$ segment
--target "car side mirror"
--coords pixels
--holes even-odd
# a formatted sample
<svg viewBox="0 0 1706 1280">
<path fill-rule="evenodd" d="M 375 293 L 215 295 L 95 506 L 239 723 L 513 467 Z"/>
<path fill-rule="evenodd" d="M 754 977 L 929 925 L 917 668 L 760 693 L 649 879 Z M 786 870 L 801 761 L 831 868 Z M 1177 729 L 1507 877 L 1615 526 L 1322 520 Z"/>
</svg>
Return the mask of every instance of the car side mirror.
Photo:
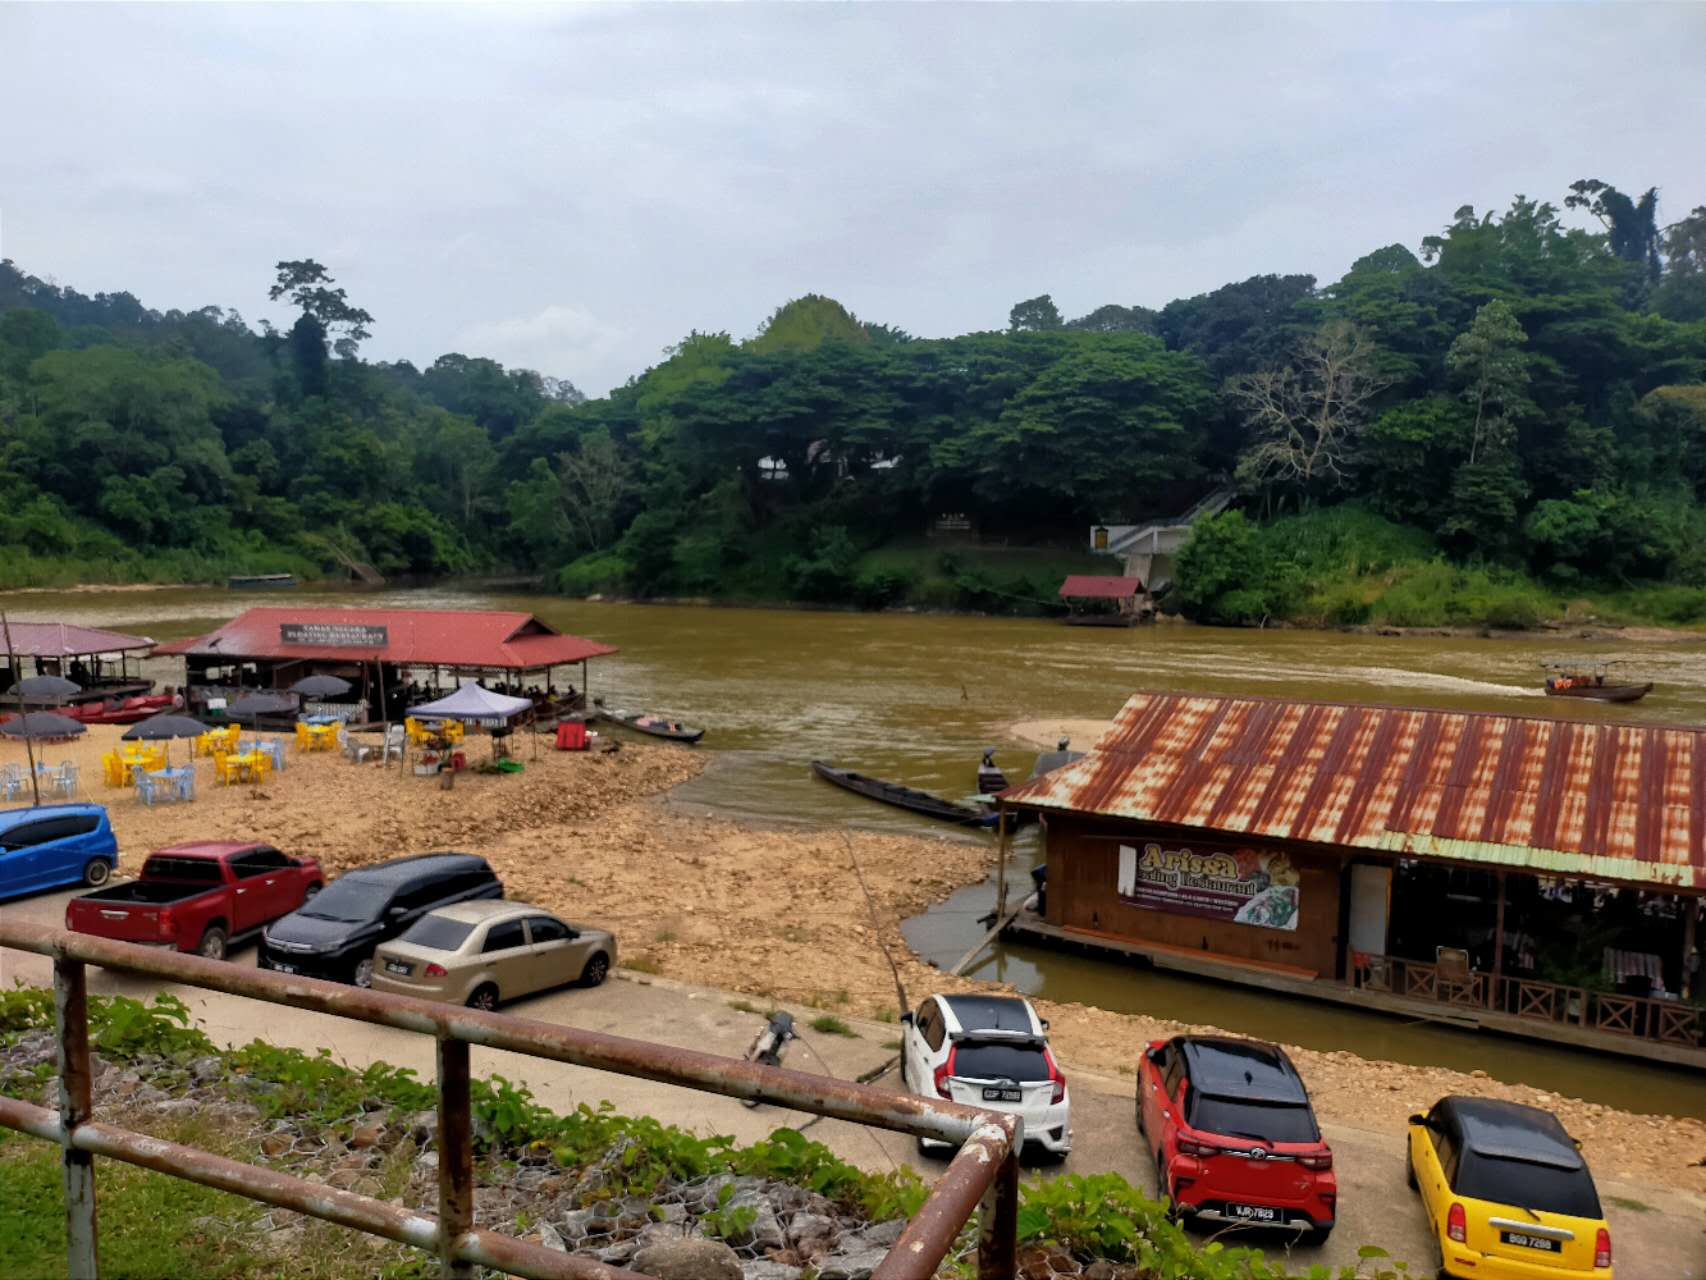
<svg viewBox="0 0 1706 1280">
<path fill-rule="evenodd" d="M 407 909 L 400 907 L 394 906 L 388 908 L 386 914 L 388 920 L 395 921 L 402 919 L 407 915 Z"/>
<path fill-rule="evenodd" d="M 1412 1125 L 1417 1125 L 1425 1127 L 1432 1127 L 1429 1117 L 1422 1113 L 1416 1113 L 1409 1116 L 1408 1123 Z"/>
<path fill-rule="evenodd" d="M 1162 1050 L 1159 1048 L 1152 1048 L 1147 1051 L 1145 1055 L 1149 1062 L 1159 1067 L 1162 1061 Z"/>
<path fill-rule="evenodd" d="M 1046 1034 L 1050 1028 L 1050 1022 L 1046 1019 L 1040 1019 L 1041 1028 Z"/>
<path fill-rule="evenodd" d="M 902 1024 L 911 1025 L 915 1022 L 915 1017 L 912 1012 L 908 1011 L 900 1014 L 899 1020 Z"/>
</svg>

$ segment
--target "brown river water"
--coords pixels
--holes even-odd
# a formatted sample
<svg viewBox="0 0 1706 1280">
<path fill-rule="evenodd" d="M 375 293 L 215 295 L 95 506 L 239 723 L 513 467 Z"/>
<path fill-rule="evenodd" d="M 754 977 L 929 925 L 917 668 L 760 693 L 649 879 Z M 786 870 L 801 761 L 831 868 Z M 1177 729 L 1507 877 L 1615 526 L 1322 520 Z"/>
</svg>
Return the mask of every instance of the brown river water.
<svg viewBox="0 0 1706 1280">
<path fill-rule="evenodd" d="M 1128 630 L 1070 628 L 1044 620 L 611 604 L 445 586 L 364 592 L 316 589 L 246 594 L 207 589 L 11 593 L 1 598 L 12 617 L 114 627 L 165 639 L 202 632 L 253 604 L 519 609 L 622 650 L 591 665 L 591 691 L 612 706 L 655 711 L 708 728 L 702 749 L 717 753 L 717 765 L 673 795 L 677 803 L 762 822 L 808 822 L 984 840 L 850 795 L 812 778 L 807 764 L 818 758 L 957 798 L 971 792 L 981 749 L 992 744 L 1010 779 L 1027 776 L 1036 753 L 1004 736 L 1015 720 L 1109 719 L 1133 690 L 1148 688 L 1375 701 L 1546 715 L 1698 724 L 1706 721 L 1706 639 L 1662 641 L 1385 637 L 1318 632 L 1219 630 L 1167 624 Z M 1706 1116 L 1706 1080 L 1691 1073 L 1326 1006 L 1033 948 L 1011 946 L 989 952 L 970 975 L 1003 979 L 1030 993 L 1378 1058 L 1470 1070 L 1628 1109 Z M 1540 662 L 1620 658 L 1629 677 L 1657 681 L 1654 694 L 1629 708 L 1543 698 Z M 910 944 L 927 959 L 950 965 L 983 933 L 976 919 L 993 908 L 993 882 L 967 888 L 904 926 Z M 1042 854 L 1033 827 L 1015 843 L 1014 868 L 1020 879 Z M 182 667 L 163 659 L 149 667 L 156 680 L 176 682 Z"/>
</svg>

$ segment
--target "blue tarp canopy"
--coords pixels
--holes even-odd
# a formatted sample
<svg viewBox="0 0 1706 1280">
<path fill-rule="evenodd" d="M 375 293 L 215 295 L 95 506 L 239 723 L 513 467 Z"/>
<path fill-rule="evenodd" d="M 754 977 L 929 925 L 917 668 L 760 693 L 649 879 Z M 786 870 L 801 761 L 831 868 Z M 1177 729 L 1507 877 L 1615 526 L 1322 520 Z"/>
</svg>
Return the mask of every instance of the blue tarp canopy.
<svg viewBox="0 0 1706 1280">
<path fill-rule="evenodd" d="M 491 726 L 500 726 L 507 723 L 510 718 L 532 708 L 531 700 L 495 693 L 476 683 L 462 686 L 451 694 L 436 701 L 411 707 L 408 713 L 416 718 L 472 721 Z"/>
</svg>

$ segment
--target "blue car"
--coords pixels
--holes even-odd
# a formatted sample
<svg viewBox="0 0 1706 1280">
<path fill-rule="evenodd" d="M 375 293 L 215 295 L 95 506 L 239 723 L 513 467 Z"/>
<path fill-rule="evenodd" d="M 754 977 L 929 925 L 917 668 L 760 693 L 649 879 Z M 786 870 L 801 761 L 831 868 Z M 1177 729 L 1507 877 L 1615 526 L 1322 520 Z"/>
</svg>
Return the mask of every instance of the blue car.
<svg viewBox="0 0 1706 1280">
<path fill-rule="evenodd" d="M 32 807 L 0 811 L 0 899 L 77 883 L 97 887 L 109 880 L 117 860 L 117 845 L 105 806 L 89 804 Z"/>
</svg>

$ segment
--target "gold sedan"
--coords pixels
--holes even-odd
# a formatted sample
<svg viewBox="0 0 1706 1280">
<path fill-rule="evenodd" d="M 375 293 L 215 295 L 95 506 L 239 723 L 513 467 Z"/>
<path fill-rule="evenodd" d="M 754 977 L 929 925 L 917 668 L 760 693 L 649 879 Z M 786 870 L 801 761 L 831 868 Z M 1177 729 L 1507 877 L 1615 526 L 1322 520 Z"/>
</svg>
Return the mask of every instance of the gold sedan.
<svg viewBox="0 0 1706 1280">
<path fill-rule="evenodd" d="M 490 1010 L 499 1003 L 570 983 L 595 986 L 602 982 L 616 959 L 615 937 L 607 931 L 573 925 L 530 905 L 500 900 L 479 900 L 444 906 L 422 917 L 398 939 L 382 944 L 373 959 L 373 989 Z"/>
</svg>

